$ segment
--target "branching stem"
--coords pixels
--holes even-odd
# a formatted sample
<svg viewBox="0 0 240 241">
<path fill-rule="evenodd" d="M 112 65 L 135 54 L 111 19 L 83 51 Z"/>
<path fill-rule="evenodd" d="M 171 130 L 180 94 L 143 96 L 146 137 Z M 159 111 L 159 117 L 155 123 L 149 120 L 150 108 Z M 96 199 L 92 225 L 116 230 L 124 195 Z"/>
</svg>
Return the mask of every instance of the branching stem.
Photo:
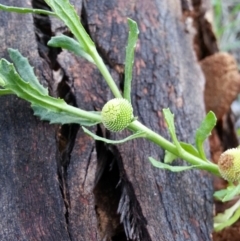
<svg viewBox="0 0 240 241">
<path fill-rule="evenodd" d="M 218 176 L 220 175 L 218 170 L 218 166 L 215 164 L 211 162 L 206 162 L 206 161 L 199 158 L 186 151 L 182 150 L 183 151 L 179 152 L 176 146 L 161 136 L 145 126 L 141 123 L 136 120 L 129 125 L 129 129 L 136 132 L 139 131 L 144 131 L 146 134 L 146 139 L 156 144 L 166 150 L 181 158 L 185 160 L 189 163 L 193 165 L 199 165 L 199 169 L 202 169 L 210 172 Z"/>
</svg>

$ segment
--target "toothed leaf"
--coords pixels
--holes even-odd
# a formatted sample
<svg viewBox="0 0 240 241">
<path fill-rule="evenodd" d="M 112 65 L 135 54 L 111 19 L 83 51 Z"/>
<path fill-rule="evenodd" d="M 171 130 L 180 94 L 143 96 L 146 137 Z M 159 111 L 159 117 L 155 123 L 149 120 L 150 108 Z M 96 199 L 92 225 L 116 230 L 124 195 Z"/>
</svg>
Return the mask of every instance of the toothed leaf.
<svg viewBox="0 0 240 241">
<path fill-rule="evenodd" d="M 99 121 L 94 121 L 82 118 L 75 116 L 63 111 L 59 112 L 56 112 L 40 106 L 31 105 L 33 106 L 31 106 L 34 111 L 34 115 L 40 117 L 41 120 L 49 121 L 51 125 L 52 124 L 67 124 L 74 123 L 79 124 L 83 126 L 92 126 L 97 124 L 101 122 Z"/>
<path fill-rule="evenodd" d="M 38 80 L 34 73 L 33 68 L 29 63 L 28 59 L 21 55 L 21 54 L 18 50 L 10 48 L 9 47 L 8 51 L 11 59 L 17 71 L 23 80 L 31 84 L 32 88 L 33 87 L 43 94 L 46 95 L 48 94 L 48 90 L 41 85 Z"/>
<path fill-rule="evenodd" d="M 10 91 L 26 101 L 30 102 L 36 112 L 36 115 L 40 116 L 42 119 L 50 121 L 52 123 L 70 123 L 70 119 L 74 123 L 78 123 L 89 126 L 90 125 L 101 122 L 101 116 L 99 113 L 95 113 L 82 110 L 72 106 L 68 105 L 64 100 L 55 98 L 44 94 L 42 90 L 36 89 L 34 82 L 31 81 L 29 82 L 24 81 L 15 70 L 14 66 L 4 59 L 0 59 L 0 79 L 2 79 L 4 83 L 4 89 L 1 91 Z M 60 122 L 60 117 L 64 119 Z M 78 117 L 80 121 L 76 121 Z M 56 120 L 53 119 L 56 118 Z"/>
</svg>

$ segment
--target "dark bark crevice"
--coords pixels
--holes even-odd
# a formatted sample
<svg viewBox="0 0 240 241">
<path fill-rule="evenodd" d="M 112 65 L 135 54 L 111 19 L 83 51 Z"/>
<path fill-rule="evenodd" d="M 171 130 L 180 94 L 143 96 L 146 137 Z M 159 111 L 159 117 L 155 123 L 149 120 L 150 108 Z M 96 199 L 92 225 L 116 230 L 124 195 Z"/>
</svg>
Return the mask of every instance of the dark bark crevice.
<svg viewBox="0 0 240 241">
<path fill-rule="evenodd" d="M 159 171 L 151 167 L 146 159 L 151 156 L 161 159 L 164 152 L 143 140 L 136 140 L 116 147 L 95 141 L 84 133 L 77 125 L 65 125 L 59 128 L 55 139 L 54 126 L 45 125 L 53 130 L 50 134 L 46 131 L 52 138 L 53 151 L 45 152 L 49 144 L 48 140 L 43 139 L 44 146 L 37 153 L 38 135 L 41 130 L 40 122 L 33 132 L 36 143 L 29 152 L 44 159 L 43 170 L 33 166 L 28 175 L 34 172 L 40 176 L 38 185 L 34 184 L 31 192 L 40 200 L 32 209 L 33 213 L 22 239 L 27 238 L 29 230 L 33 230 L 33 234 L 50 232 L 51 236 L 44 238 L 36 235 L 36 240 L 108 240 L 119 241 L 180 240 L 200 240 L 199 229 L 206 230 L 204 240 L 208 240 L 211 205 L 210 199 L 203 202 L 201 198 L 203 188 L 210 192 L 208 178 L 195 173 L 190 172 L 184 177 Z M 161 108 L 166 105 L 175 111 L 177 132 L 182 140 L 191 141 L 192 129 L 202 116 L 202 100 L 199 96 L 198 82 L 202 81 L 189 48 L 190 42 L 184 32 L 182 24 L 178 20 L 179 13 L 174 10 L 168 1 L 151 1 L 132 3 L 128 1 L 83 1 L 74 0 L 75 4 L 80 10 L 84 25 L 94 40 L 101 55 L 117 82 L 123 90 L 123 70 L 125 43 L 127 36 L 127 26 L 125 21 L 128 16 L 139 19 L 141 31 L 138 53 L 135 60 L 136 78 L 133 96 L 133 104 L 143 122 L 166 137 L 166 129 L 162 122 Z M 54 31 L 54 19 L 37 15 L 35 21 L 39 52 L 47 66 L 51 77 L 49 82 L 51 95 L 63 98 L 69 103 L 87 110 L 100 110 L 110 96 L 107 86 L 97 68 L 86 61 L 60 49 L 49 50 L 46 44 L 52 35 L 62 32 L 69 34 L 63 26 Z M 113 139 L 125 138 L 127 132 L 114 134 L 105 132 L 99 126 L 90 128 L 99 135 Z M 32 220 L 39 216 L 37 223 L 44 228 L 32 229 Z M 13 150 L 20 155 L 25 153 L 14 142 Z M 44 203 L 43 215 L 39 215 L 34 211 Z M 43 1 L 36 0 L 34 7 L 43 8 Z M 182 234 L 182 226 L 190 232 L 186 238 Z M 17 130 L 28 130 L 28 126 L 21 125 Z M 39 198 L 43 183 L 45 188 L 42 192 L 43 199 Z M 185 101 L 192 104 L 187 106 L 181 100 L 182 95 Z M 172 86 L 172 96 L 166 90 Z M 167 20 L 160 17 L 169 13 Z M 22 196 L 24 207 L 29 207 Z M 45 72 L 45 67 L 41 65 L 40 71 Z M 59 215 L 53 216 L 52 208 Z M 3 211 L 4 221 L 8 213 Z M 209 218 L 202 222 L 201 216 Z M 50 208 L 45 216 L 45 207 Z M 200 210 L 194 218 L 195 210 Z M 198 218 L 199 222 L 191 223 Z M 11 191 L 17 186 L 12 185 Z M 36 180 L 35 175 L 30 180 Z M 185 211 L 180 208 L 184 205 Z M 41 27 L 40 23 L 46 21 Z M 186 118 L 191 113 L 191 118 Z M 34 164 L 34 160 L 28 163 Z M 172 181 L 167 183 L 166 179 Z"/>
<path fill-rule="evenodd" d="M 2 220 L 0 224 L 0 240 L 65 240 L 69 240 L 69 234 L 66 229 L 65 212 L 65 207 L 59 187 L 55 151 L 56 153 L 56 128 L 34 116 L 30 104 L 12 95 L 1 98 L 1 106 L 3 115 L 1 115 L 1 136 L 6 131 L 6 135 L 1 138 L 1 169 L 4 174 L 6 173 L 6 177 L 1 173 L 1 194 L 1 206 Z M 54 60 L 58 50 L 50 51 L 46 48 L 46 43 L 51 36 L 51 31 L 48 17 L 41 15 L 34 15 L 34 19 L 30 14 L 22 15 L 15 13 L 11 13 L 1 12 L 1 57 L 6 56 L 6 49 L 10 47 L 18 49 L 21 54 L 29 59 L 29 63 L 34 66 L 34 70 L 40 82 L 46 86 L 51 86 L 52 78 L 52 70 L 57 65 L 48 59 Z M 19 7 L 29 7 L 29 1 L 19 1 Z M 12 6 L 17 2 L 7 0 L 0 3 Z M 32 1 L 32 6 L 40 8 L 40 1 Z M 9 150 L 3 145 L 6 141 Z"/>
<path fill-rule="evenodd" d="M 147 241 L 151 239 L 146 228 L 147 222 L 147 221 L 143 215 L 139 204 L 134 192 L 134 190 L 130 182 L 126 181 L 122 181 L 121 194 L 121 196 L 118 207 L 118 212 L 121 216 L 121 218 L 120 219 L 124 226 L 125 233 L 128 238 L 128 240 L 139 241 Z"/>
<path fill-rule="evenodd" d="M 128 240 L 133 241 L 144 241 L 151 240 L 146 228 L 147 222 L 143 215 L 139 204 L 135 195 L 134 190 L 131 184 L 128 180 L 123 166 L 123 161 L 117 147 L 100 142 L 96 142 L 96 146 L 98 163 L 96 174 L 94 193 L 95 199 L 95 205 L 99 226 L 99 230 L 103 239 L 103 240 L 120 241 Z M 97 131 L 97 135 L 103 136 L 100 126 Z"/>
<path fill-rule="evenodd" d="M 125 235 L 123 226 L 120 222 L 120 216 L 117 212 L 120 199 L 121 195 L 121 189 L 120 174 L 116 157 L 115 153 L 113 154 L 105 143 L 96 141 L 96 145 L 97 157 L 98 162 L 97 167 L 95 179 L 95 186 L 93 191 L 94 195 L 95 203 L 95 209 L 98 221 L 98 227 L 100 235 L 102 240 L 109 241 L 126 241 L 127 239 L 126 235 Z M 103 134 L 99 126 L 96 134 L 103 137 Z"/>
<path fill-rule="evenodd" d="M 57 56 L 61 50 L 60 48 L 48 48 L 47 43 L 53 35 L 51 29 L 51 23 L 49 17 L 46 15 L 35 14 L 33 15 L 36 38 L 38 46 L 38 51 L 40 56 L 49 64 L 50 68 L 54 70 L 59 69 L 59 66 L 57 62 Z M 46 10 L 51 10 L 48 6 L 44 1 L 40 0 L 32 0 L 32 7 L 35 8 Z"/>
<path fill-rule="evenodd" d="M 47 15 L 39 15 L 35 14 L 34 19 L 35 31 L 38 48 L 39 55 L 46 61 L 53 73 L 57 73 L 52 75 L 52 82 L 48 84 L 51 95 L 62 98 L 70 105 L 77 106 L 76 99 L 69 83 L 68 76 L 64 73 L 64 69 L 60 65 L 57 60 L 58 54 L 62 52 L 60 48 L 49 48 L 46 43 L 50 40 L 53 35 L 51 28 L 51 21 Z M 71 153 L 74 146 L 75 140 L 79 127 L 79 125 L 75 124 L 71 124 L 67 125 L 63 125 L 58 128 L 56 135 L 57 148 L 56 159 L 58 168 L 57 172 L 59 183 L 60 190 L 63 198 L 66 210 L 65 213 L 65 220 L 68 227 L 68 219 L 69 215 L 70 201 L 67 179 L 67 172 L 68 166 L 70 162 L 71 157 Z M 49 10 L 49 8 L 44 1 L 40 0 L 32 0 L 32 7 L 35 8 Z M 70 232 L 68 232 L 71 240 L 71 236 Z"/>
<path fill-rule="evenodd" d="M 235 132 L 234 123 L 234 119 L 233 115 L 230 110 L 224 117 L 224 118 L 218 121 L 216 126 L 216 130 L 222 144 L 223 148 L 223 150 L 225 150 L 236 147 L 240 144 L 239 143 Z"/>
<path fill-rule="evenodd" d="M 186 30 L 192 33 L 194 35 L 193 44 L 198 60 L 201 60 L 208 56 L 213 54 L 219 51 L 217 43 L 217 40 L 213 31 L 212 24 L 207 17 L 210 13 L 210 6 L 208 2 L 204 0 L 181 0 L 182 9 L 183 15 L 183 19 L 185 23 L 187 29 Z M 193 29 L 189 31 L 189 30 L 188 28 Z"/>
</svg>

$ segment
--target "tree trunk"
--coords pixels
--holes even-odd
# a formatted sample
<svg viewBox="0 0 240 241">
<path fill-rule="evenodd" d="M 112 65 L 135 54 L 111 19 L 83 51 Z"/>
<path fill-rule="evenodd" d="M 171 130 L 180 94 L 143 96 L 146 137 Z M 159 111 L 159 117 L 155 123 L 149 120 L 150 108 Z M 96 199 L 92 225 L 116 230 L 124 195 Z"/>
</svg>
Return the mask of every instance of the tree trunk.
<svg viewBox="0 0 240 241">
<path fill-rule="evenodd" d="M 1 105 L 0 126 L 0 214 L 0 240 L 9 241 L 40 241 L 84 241 L 88 240 L 137 241 L 211 241 L 212 221 L 212 183 L 210 175 L 202 171 L 193 170 L 176 174 L 153 167 L 148 160 L 149 156 L 162 161 L 165 151 L 144 139 L 139 139 L 115 146 L 96 141 L 83 133 L 82 129 L 75 125 L 66 125 L 61 127 L 43 122 L 34 116 L 29 104 L 15 96 L 5 96 L 0 98 Z M 132 92 L 132 101 L 135 115 L 144 124 L 165 137 L 170 138 L 162 114 L 162 108 L 169 107 L 175 115 L 175 121 L 178 139 L 193 144 L 195 131 L 205 114 L 203 97 L 204 81 L 194 50 L 193 33 L 196 29 L 189 25 L 190 13 L 195 11 L 189 1 L 157 0 L 139 1 L 94 0 L 88 1 L 72 1 L 81 17 L 82 22 L 93 40 L 119 87 L 123 88 L 123 72 L 126 44 L 128 32 L 127 16 L 138 22 L 140 33 L 136 51 Z M 58 33 L 70 34 L 60 21 L 44 16 L 21 15 L 13 13 L 1 12 L 0 50 L 1 56 L 8 59 L 7 47 L 16 48 L 29 60 L 41 82 L 48 87 L 52 95 L 62 97 L 69 103 L 86 110 L 100 110 L 106 101 L 113 97 L 96 67 L 68 52 L 57 49 L 49 49 L 46 44 L 50 37 Z M 114 139 L 120 139 L 129 135 L 128 130 L 115 134 L 107 132 L 101 124 L 90 129 L 99 135 Z M 33 6 L 39 8 L 47 8 L 41 1 L 33 0 Z M 17 6 L 15 0 L 0 0 L 2 4 Z M 29 7 L 29 0 L 16 1 L 18 6 Z"/>
</svg>

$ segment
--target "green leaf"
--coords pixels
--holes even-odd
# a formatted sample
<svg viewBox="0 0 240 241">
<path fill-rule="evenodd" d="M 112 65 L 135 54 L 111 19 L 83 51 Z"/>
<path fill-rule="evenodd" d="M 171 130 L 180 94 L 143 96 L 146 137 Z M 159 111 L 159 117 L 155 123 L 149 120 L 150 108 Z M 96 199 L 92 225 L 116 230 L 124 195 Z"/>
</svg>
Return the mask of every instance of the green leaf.
<svg viewBox="0 0 240 241">
<path fill-rule="evenodd" d="M 231 200 L 236 196 L 240 194 L 240 185 L 234 186 L 235 185 L 231 185 L 229 186 L 225 189 L 220 190 L 215 192 L 214 195 L 214 197 L 223 202 L 226 202 Z"/>
<path fill-rule="evenodd" d="M 95 64 L 93 59 L 92 58 L 89 54 L 85 52 L 84 48 L 78 42 L 72 38 L 69 37 L 65 35 L 59 35 L 61 36 L 52 37 L 48 43 L 48 46 L 55 47 L 59 47 L 70 51 L 77 55 L 86 59 L 90 62 L 94 64 Z"/>
<path fill-rule="evenodd" d="M 56 16 L 53 12 L 40 9 L 23 8 L 17 7 L 8 6 L 0 4 L 0 10 L 1 10 L 9 12 L 14 12 L 22 14 L 32 13 L 37 14 L 42 14 Z"/>
<path fill-rule="evenodd" d="M 168 127 L 168 129 L 172 139 L 178 150 L 180 153 L 181 149 L 182 149 L 180 144 L 177 138 L 175 130 L 174 119 L 174 114 L 172 114 L 169 108 L 165 108 L 167 109 L 163 109 L 163 114 Z"/>
<path fill-rule="evenodd" d="M 8 50 L 10 57 L 14 64 L 18 72 L 24 81 L 28 82 L 34 88 L 43 94 L 46 95 L 48 94 L 48 90 L 41 85 L 38 80 L 34 73 L 33 68 L 29 63 L 27 58 L 23 57 L 19 51 L 18 50 L 9 48 Z"/>
<path fill-rule="evenodd" d="M 98 114 L 82 110 L 72 106 L 68 105 L 64 100 L 55 98 L 48 95 L 43 94 L 43 92 L 35 88 L 35 86 L 31 86 L 32 82 L 27 82 L 22 79 L 16 71 L 13 65 L 6 60 L 1 58 L 0 63 L 0 77 L 5 83 L 4 88 L 11 91 L 21 98 L 31 103 L 33 107 L 39 114 L 44 113 L 42 118 L 47 119 L 50 115 L 50 117 L 54 116 L 54 113 L 57 113 L 63 117 L 63 115 L 68 115 L 77 117 L 86 121 L 86 123 L 94 121 L 98 123 L 101 122 L 101 116 Z M 50 112 L 53 112 L 53 115 L 46 114 L 46 111 L 43 110 L 45 109 Z M 54 123 L 54 120 L 51 118 L 48 120 Z"/>
<path fill-rule="evenodd" d="M 188 170 L 195 168 L 197 168 L 201 165 L 185 166 L 172 166 L 158 161 L 151 157 L 149 157 L 149 159 L 153 166 L 157 167 L 158 168 L 168 170 L 172 172 L 180 172 Z"/>
<path fill-rule="evenodd" d="M 200 157 L 199 154 L 198 150 L 192 145 L 184 142 L 180 142 L 181 147 L 186 151 L 189 153 L 190 153 L 195 156 L 198 157 Z"/>
<path fill-rule="evenodd" d="M 5 83 L 3 80 L 3 79 L 0 78 L 0 87 L 4 87 Z"/>
<path fill-rule="evenodd" d="M 95 45 L 83 27 L 76 12 L 74 8 L 69 2 L 68 0 L 44 0 L 52 9 L 56 14 L 65 24 L 70 30 L 82 47 L 84 51 L 90 55 L 93 58 L 96 65 L 99 70 L 100 71 L 111 90 L 114 96 L 118 98 L 122 98 L 122 94 L 120 92 L 118 88 L 101 57 L 98 53 L 96 49 Z"/>
<path fill-rule="evenodd" d="M 95 49 L 95 45 L 85 30 L 80 22 L 79 16 L 78 16 L 76 11 L 73 6 L 72 6 L 68 0 L 44 0 L 52 9 L 56 14 L 65 24 L 71 31 L 81 45 L 85 52 L 89 53 L 90 55 L 91 49 L 91 47 Z"/>
<path fill-rule="evenodd" d="M 227 195 L 228 191 L 228 189 L 223 189 L 221 190 L 215 191 L 213 196 L 218 200 L 222 201 L 223 198 Z"/>
<path fill-rule="evenodd" d="M 170 152 L 166 150 L 165 149 L 164 163 L 167 164 L 171 164 L 174 160 L 178 158 L 177 156 Z"/>
<path fill-rule="evenodd" d="M 205 118 L 200 125 L 196 132 L 195 139 L 196 146 L 198 150 L 201 157 L 202 158 L 205 160 L 207 160 L 206 156 L 205 155 L 203 144 L 204 142 L 208 137 L 211 133 L 212 130 L 216 124 L 217 119 L 215 115 L 211 110 L 206 116 Z"/>
<path fill-rule="evenodd" d="M 10 90 L 4 89 L 0 89 L 0 96 L 8 95 L 11 94 L 15 94 Z"/>
<path fill-rule="evenodd" d="M 120 140 L 112 140 L 101 137 L 96 135 L 87 129 L 83 127 L 82 127 L 84 132 L 90 136 L 94 139 L 100 141 L 102 141 L 109 144 L 120 144 L 128 141 L 131 140 L 138 138 L 146 137 L 146 133 L 144 131 L 140 131 L 135 133 L 132 135 L 131 135 L 124 139 Z"/>
<path fill-rule="evenodd" d="M 125 74 L 124 87 L 124 98 L 128 100 L 131 104 L 131 87 L 132 75 L 132 71 L 134 60 L 134 53 L 139 32 L 138 28 L 137 23 L 129 18 L 128 19 L 129 33 L 128 38 L 128 42 L 126 50 L 125 69 L 124 76 Z"/>
<path fill-rule="evenodd" d="M 216 216 L 214 218 L 214 230 L 216 231 L 220 231 L 225 228 L 230 226 L 237 221 L 240 217 L 240 200 L 238 200 L 233 206 L 228 209 L 226 209 L 224 213 L 220 213 Z"/>
<path fill-rule="evenodd" d="M 31 105 L 32 108 L 34 112 L 34 115 L 39 116 L 41 120 L 49 121 L 51 125 L 52 124 L 67 124 L 74 123 L 79 124 L 83 126 L 92 126 L 97 124 L 101 122 L 88 119 L 77 117 L 79 116 L 72 115 L 63 111 L 59 112 L 48 109 L 41 106 Z M 96 112 L 91 112 L 94 113 L 98 113 Z"/>
</svg>

